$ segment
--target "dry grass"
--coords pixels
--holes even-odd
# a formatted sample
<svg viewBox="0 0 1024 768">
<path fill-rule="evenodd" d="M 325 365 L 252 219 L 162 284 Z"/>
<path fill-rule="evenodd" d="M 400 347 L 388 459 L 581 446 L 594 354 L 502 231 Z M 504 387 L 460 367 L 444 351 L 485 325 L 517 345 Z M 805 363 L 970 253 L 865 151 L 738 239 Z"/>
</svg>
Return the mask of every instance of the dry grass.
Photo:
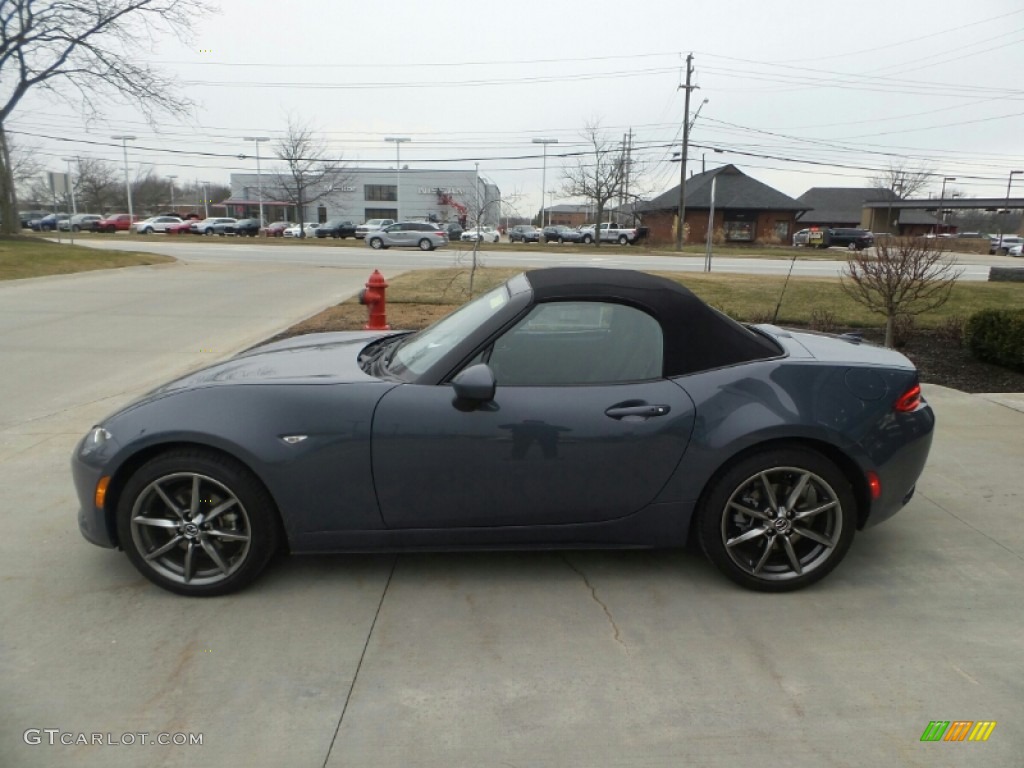
<svg viewBox="0 0 1024 768">
<path fill-rule="evenodd" d="M 469 299 L 467 268 L 411 271 L 389 280 L 387 315 L 389 322 L 395 328 L 419 329 L 443 316 Z M 780 277 L 693 273 L 659 273 L 684 285 L 705 301 L 741 321 L 753 322 L 772 317 L 784 280 Z M 826 278 L 792 278 L 787 288 L 778 317 L 779 324 L 811 325 L 826 314 L 837 327 L 877 327 L 884 324 L 884 319 L 867 311 L 842 291 L 838 280 Z M 917 318 L 917 328 L 941 328 L 954 316 L 966 317 L 979 309 L 1024 305 L 1024 283 L 959 283 L 954 289 L 948 303 L 940 309 Z M 353 299 L 289 329 L 288 335 L 323 330 L 349 330 L 361 328 L 366 319 L 366 310 Z M 477 270 L 475 291 L 477 295 L 523 270 L 512 268 L 481 268 Z"/>
<path fill-rule="evenodd" d="M 59 244 L 32 237 L 0 237 L 0 280 L 9 280 L 104 269 L 174 262 L 173 258 L 154 254 L 103 250 L 71 245 L 66 242 Z"/>
</svg>

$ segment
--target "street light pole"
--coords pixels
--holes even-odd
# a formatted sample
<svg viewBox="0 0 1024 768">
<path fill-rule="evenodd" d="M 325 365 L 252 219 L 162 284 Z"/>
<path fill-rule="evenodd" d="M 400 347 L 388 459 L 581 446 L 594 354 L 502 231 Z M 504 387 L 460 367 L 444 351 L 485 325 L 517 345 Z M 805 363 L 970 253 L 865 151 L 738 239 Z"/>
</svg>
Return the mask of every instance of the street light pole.
<svg viewBox="0 0 1024 768">
<path fill-rule="evenodd" d="M 678 221 L 676 243 L 676 251 L 682 251 L 685 240 L 685 190 L 690 124 L 689 114 L 691 91 L 698 87 L 691 84 L 691 80 L 693 72 L 692 63 L 693 56 L 691 52 L 686 58 L 686 83 L 678 87 L 685 90 L 683 125 L 683 138 L 681 160 L 678 211 Z"/>
<path fill-rule="evenodd" d="M 946 183 L 949 181 L 956 181 L 957 177 L 944 177 L 942 181 L 942 188 L 940 194 L 940 199 L 938 211 L 938 216 L 936 221 L 935 236 L 938 237 L 943 215 L 943 205 Z"/>
<path fill-rule="evenodd" d="M 209 218 L 208 193 L 208 189 L 209 181 L 201 181 L 199 182 L 203 187 L 203 198 L 204 210 L 205 218 Z"/>
<path fill-rule="evenodd" d="M 243 137 L 243 140 L 254 142 L 256 147 L 256 159 L 257 167 L 258 189 L 259 211 L 260 226 L 265 225 L 264 216 L 263 199 L 261 175 L 260 156 L 260 142 L 269 141 L 268 137 L 256 136 L 258 137 Z"/>
<path fill-rule="evenodd" d="M 1008 180 L 1005 203 L 1005 214 L 1009 215 L 1009 205 L 1010 193 L 1013 177 L 1015 175 L 1024 174 L 1024 170 L 1011 170 L 1009 173 Z M 1002 249 L 1004 229 L 1004 221 L 1001 217 L 1000 222 L 1000 235 L 998 248 L 996 249 L 997 253 Z"/>
<path fill-rule="evenodd" d="M 71 198 L 72 214 L 73 215 L 77 214 L 77 207 L 74 192 L 74 186 L 72 182 L 71 163 L 77 160 L 77 158 L 71 157 L 66 157 L 62 159 L 67 163 L 67 170 L 68 190 Z"/>
<path fill-rule="evenodd" d="M 122 141 L 123 148 L 125 180 L 129 217 L 130 223 L 134 222 L 134 218 L 131 191 L 129 178 L 126 142 L 130 140 L 134 141 L 137 137 L 130 135 L 118 135 L 110 137 L 114 140 L 118 140 Z"/>
<path fill-rule="evenodd" d="M 168 177 L 170 181 L 170 192 L 171 210 L 175 211 L 174 193 L 175 189 L 175 180 L 179 177 L 176 175 L 169 175 Z"/>
<path fill-rule="evenodd" d="M 411 137 L 385 137 L 385 142 L 394 142 L 396 147 L 396 220 L 401 220 L 400 195 L 401 169 L 400 156 L 400 147 L 402 143 L 411 141 Z"/>
<path fill-rule="evenodd" d="M 546 209 L 546 166 L 547 144 L 558 143 L 558 139 L 548 138 L 533 138 L 531 143 L 543 144 L 542 188 L 542 202 L 540 222 L 542 230 L 546 226 L 545 221 L 545 215 L 549 224 L 550 219 Z"/>
</svg>

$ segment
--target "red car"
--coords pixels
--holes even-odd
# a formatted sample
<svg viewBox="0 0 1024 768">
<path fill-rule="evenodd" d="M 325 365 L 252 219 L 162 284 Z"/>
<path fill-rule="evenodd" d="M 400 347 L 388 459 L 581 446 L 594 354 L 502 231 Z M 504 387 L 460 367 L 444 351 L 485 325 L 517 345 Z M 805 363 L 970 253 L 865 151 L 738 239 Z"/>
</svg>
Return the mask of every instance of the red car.
<svg viewBox="0 0 1024 768">
<path fill-rule="evenodd" d="M 169 235 L 190 234 L 190 226 L 193 220 L 185 220 L 180 223 L 173 224 L 168 226 L 165 231 Z"/>
<path fill-rule="evenodd" d="M 140 220 L 138 216 L 132 216 L 126 213 L 121 214 L 111 214 L 103 218 L 95 224 L 95 231 L 112 233 L 116 231 L 129 231 L 132 223 Z"/>
<path fill-rule="evenodd" d="M 260 230 L 260 234 L 269 237 L 282 237 L 285 229 L 295 226 L 295 223 L 284 221 L 278 221 L 270 224 Z"/>
</svg>

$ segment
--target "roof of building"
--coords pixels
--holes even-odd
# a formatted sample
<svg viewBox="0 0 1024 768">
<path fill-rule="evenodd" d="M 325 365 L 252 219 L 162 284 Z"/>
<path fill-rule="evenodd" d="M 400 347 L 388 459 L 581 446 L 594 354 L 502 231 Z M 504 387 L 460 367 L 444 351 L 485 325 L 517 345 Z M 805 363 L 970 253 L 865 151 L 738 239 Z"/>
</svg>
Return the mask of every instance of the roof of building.
<svg viewBox="0 0 1024 768">
<path fill-rule="evenodd" d="M 882 204 L 901 201 L 900 197 L 891 190 L 882 188 L 828 187 L 815 187 L 810 189 L 797 199 L 809 206 L 809 211 L 798 216 L 799 223 L 808 224 L 833 225 L 848 224 L 857 225 L 861 222 L 863 209 L 868 203 Z M 920 209 L 918 210 L 900 210 L 899 215 L 899 223 L 904 224 L 935 225 L 936 217 Z"/>
<path fill-rule="evenodd" d="M 593 204 L 559 204 L 549 206 L 545 209 L 550 213 L 590 213 L 593 209 Z"/>
<path fill-rule="evenodd" d="M 733 165 L 729 164 L 691 177 L 686 182 L 685 204 L 689 209 L 710 209 L 711 180 L 717 178 L 715 185 L 715 206 L 719 209 L 744 209 L 800 211 L 807 210 L 807 205 L 745 174 Z M 679 184 L 648 202 L 638 205 L 638 212 L 646 212 L 678 209 L 679 195 Z"/>
</svg>

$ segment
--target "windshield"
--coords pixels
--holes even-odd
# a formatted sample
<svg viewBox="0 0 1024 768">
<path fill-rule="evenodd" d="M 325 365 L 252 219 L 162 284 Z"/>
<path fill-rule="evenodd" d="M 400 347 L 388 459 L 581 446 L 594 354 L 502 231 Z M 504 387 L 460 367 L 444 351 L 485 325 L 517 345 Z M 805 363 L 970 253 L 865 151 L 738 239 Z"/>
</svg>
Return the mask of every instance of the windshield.
<svg viewBox="0 0 1024 768">
<path fill-rule="evenodd" d="M 392 355 L 390 364 L 398 372 L 406 370 L 415 375 L 421 375 L 469 334 L 508 303 L 510 297 L 506 286 L 502 285 L 467 304 L 425 329 L 409 337 L 398 346 Z"/>
</svg>

